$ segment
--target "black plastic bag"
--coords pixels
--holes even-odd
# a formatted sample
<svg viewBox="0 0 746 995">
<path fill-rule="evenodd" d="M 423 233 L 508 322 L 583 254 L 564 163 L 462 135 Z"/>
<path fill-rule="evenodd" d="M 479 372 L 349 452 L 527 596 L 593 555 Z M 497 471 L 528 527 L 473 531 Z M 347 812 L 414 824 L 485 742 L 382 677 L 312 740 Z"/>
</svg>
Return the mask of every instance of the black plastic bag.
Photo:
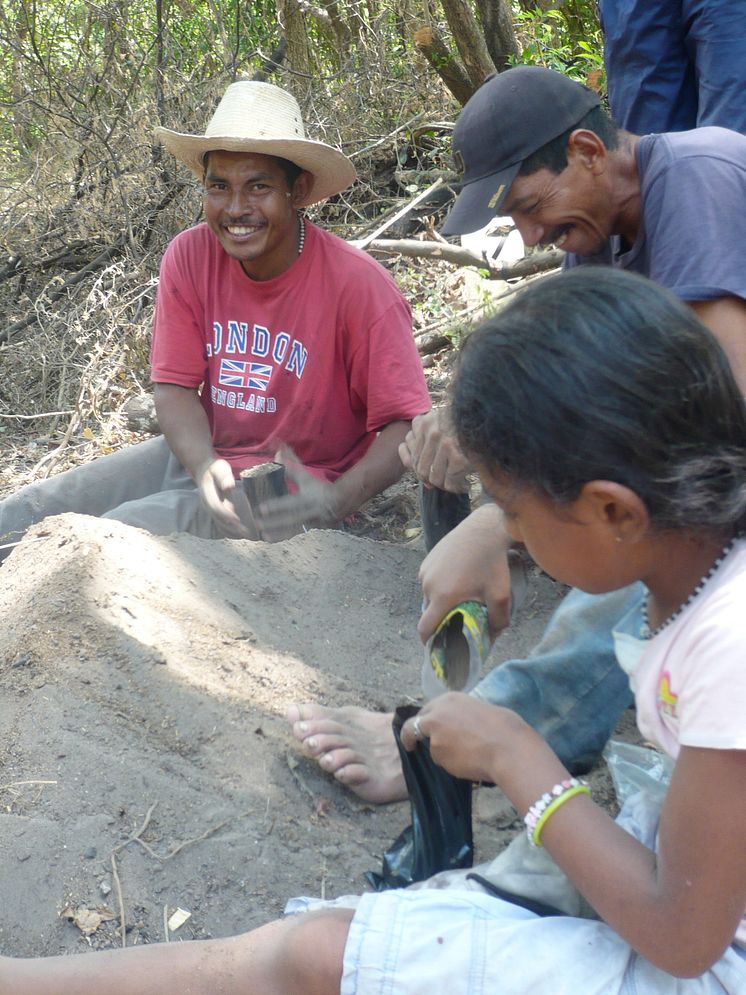
<svg viewBox="0 0 746 995">
<path fill-rule="evenodd" d="M 400 736 L 402 724 L 419 711 L 418 707 L 408 705 L 396 709 L 393 722 L 393 730 L 400 755 L 411 806 L 412 824 L 403 831 L 384 854 L 382 872 L 367 872 L 365 876 L 370 885 L 378 891 L 404 887 L 418 881 L 424 880 L 441 871 L 471 867 L 473 863 L 472 810 L 472 782 L 454 777 L 432 760 L 427 740 L 419 741 L 411 753 L 402 746 Z"/>
</svg>

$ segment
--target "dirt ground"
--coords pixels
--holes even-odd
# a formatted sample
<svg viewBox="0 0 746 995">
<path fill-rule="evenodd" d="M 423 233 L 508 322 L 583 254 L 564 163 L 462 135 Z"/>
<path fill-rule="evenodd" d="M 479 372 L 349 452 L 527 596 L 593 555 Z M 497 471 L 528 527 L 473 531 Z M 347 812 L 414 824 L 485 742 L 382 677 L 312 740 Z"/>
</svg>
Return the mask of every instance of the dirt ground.
<svg viewBox="0 0 746 995">
<path fill-rule="evenodd" d="M 417 572 L 423 553 L 420 538 L 393 543 L 336 532 L 313 531 L 283 543 L 209 542 L 182 535 L 161 539 L 116 523 L 67 514 L 36 526 L 0 569 L 0 856 L 4 897 L 0 907 L 0 952 L 19 955 L 47 954 L 121 945 L 123 917 L 127 944 L 223 935 L 260 924 L 280 913 L 287 897 L 303 894 L 328 897 L 365 890 L 364 871 L 380 870 L 382 854 L 410 819 L 407 803 L 379 808 L 362 803 L 297 754 L 282 715 L 291 701 L 356 702 L 381 710 L 419 697 L 422 650 L 415 631 L 421 598 Z M 525 651 L 536 639 L 562 591 L 537 570 L 515 626 L 496 643 L 493 662 Z M 514 811 L 496 789 L 479 788 L 475 801 L 476 859 L 488 859 L 519 830 Z M 592 775 L 602 793 L 608 790 L 603 770 Z"/>
</svg>

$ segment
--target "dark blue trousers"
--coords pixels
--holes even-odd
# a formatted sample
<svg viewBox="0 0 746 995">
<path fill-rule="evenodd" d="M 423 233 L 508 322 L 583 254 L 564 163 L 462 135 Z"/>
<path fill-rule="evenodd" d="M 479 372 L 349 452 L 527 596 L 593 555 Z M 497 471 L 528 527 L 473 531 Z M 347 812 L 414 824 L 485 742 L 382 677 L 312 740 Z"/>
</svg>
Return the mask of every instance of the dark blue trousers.
<svg viewBox="0 0 746 995">
<path fill-rule="evenodd" d="M 599 0 L 599 11 L 605 38 L 605 59 L 612 116 L 621 127 L 636 134 L 687 130 L 704 125 L 715 125 L 746 133 L 746 0 Z"/>
</svg>

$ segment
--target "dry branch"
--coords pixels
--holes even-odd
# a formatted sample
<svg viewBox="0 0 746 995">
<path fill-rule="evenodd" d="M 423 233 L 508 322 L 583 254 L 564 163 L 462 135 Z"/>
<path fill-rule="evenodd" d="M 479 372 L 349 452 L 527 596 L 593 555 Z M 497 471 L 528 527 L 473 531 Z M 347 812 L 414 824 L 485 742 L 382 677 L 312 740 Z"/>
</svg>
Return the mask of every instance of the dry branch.
<svg viewBox="0 0 746 995">
<path fill-rule="evenodd" d="M 115 256 L 126 245 L 126 238 L 123 234 L 112 245 L 97 256 L 90 262 L 69 277 L 62 284 L 57 286 L 46 295 L 48 301 L 53 302 L 66 294 L 70 288 L 81 282 L 91 273 L 101 268 Z M 36 321 L 37 315 L 35 311 L 0 331 L 0 342 L 9 340 L 13 335 L 31 325 Z"/>
<path fill-rule="evenodd" d="M 417 348 L 420 355 L 423 356 L 437 352 L 449 346 L 453 345 L 453 338 L 442 332 L 429 332 L 422 336 L 417 341 Z"/>
<path fill-rule="evenodd" d="M 401 186 L 405 187 L 410 184 L 418 184 L 423 182 L 432 181 L 439 179 L 445 184 L 455 184 L 460 182 L 459 174 L 455 170 L 447 169 L 432 168 L 430 169 L 404 169 L 396 170 L 394 174 L 396 180 Z"/>
<path fill-rule="evenodd" d="M 427 25 L 416 30 L 413 35 L 414 44 L 443 81 L 445 85 L 459 103 L 464 105 L 475 92 L 475 88 L 462 64 L 449 50 L 442 37 L 433 25 Z"/>
<path fill-rule="evenodd" d="M 475 320 L 482 316 L 497 302 L 513 295 L 520 289 L 523 283 L 508 286 L 499 294 L 491 295 L 488 301 L 480 302 L 469 307 L 448 319 L 440 321 L 415 336 L 415 340 L 418 351 L 421 356 L 429 355 L 454 344 L 454 333 L 458 331 L 461 335 L 467 324 L 467 319 Z"/>
<path fill-rule="evenodd" d="M 565 253 L 560 250 L 546 250 L 534 253 L 514 263 L 509 264 L 497 262 L 462 247 L 445 243 L 402 239 L 400 240 L 374 240 L 368 247 L 368 251 L 376 251 L 413 257 L 433 257 L 462 266 L 471 266 L 489 270 L 491 277 L 506 279 L 523 277 L 557 268 L 561 265 Z"/>
<path fill-rule="evenodd" d="M 388 219 L 372 233 L 358 240 L 351 240 L 351 244 L 361 249 L 365 249 L 369 245 L 375 241 L 377 237 L 398 221 L 405 216 L 436 189 L 442 185 L 442 181 L 439 177 L 434 183 L 411 199 L 405 206 Z"/>
<path fill-rule="evenodd" d="M 487 77 L 496 70 L 488 51 L 484 36 L 471 6 L 467 0 L 441 0 L 441 4 L 466 71 L 474 89 L 479 88 Z"/>
<path fill-rule="evenodd" d="M 520 55 L 521 50 L 515 32 L 511 7 L 507 0 L 476 0 L 476 6 L 486 44 L 493 62 L 499 73 L 508 68 L 513 58 Z"/>
</svg>

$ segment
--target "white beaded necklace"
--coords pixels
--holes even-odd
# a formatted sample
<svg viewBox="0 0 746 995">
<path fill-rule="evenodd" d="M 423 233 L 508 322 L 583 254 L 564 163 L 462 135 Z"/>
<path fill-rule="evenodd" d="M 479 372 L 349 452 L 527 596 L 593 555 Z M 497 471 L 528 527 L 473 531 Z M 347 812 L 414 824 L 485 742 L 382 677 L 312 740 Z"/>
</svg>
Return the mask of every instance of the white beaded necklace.
<svg viewBox="0 0 746 995">
<path fill-rule="evenodd" d="M 298 257 L 302 254 L 304 246 L 305 240 L 305 227 L 303 215 L 299 214 L 298 216 L 299 224 L 298 253 Z"/>
<path fill-rule="evenodd" d="M 701 592 L 733 549 L 740 536 L 736 534 L 726 545 L 708 571 L 700 580 L 688 598 L 670 615 L 660 624 L 652 630 L 649 626 L 648 609 L 650 595 L 649 591 L 645 596 L 642 607 L 643 625 L 640 631 L 641 639 L 650 640 L 676 620 Z"/>
</svg>

